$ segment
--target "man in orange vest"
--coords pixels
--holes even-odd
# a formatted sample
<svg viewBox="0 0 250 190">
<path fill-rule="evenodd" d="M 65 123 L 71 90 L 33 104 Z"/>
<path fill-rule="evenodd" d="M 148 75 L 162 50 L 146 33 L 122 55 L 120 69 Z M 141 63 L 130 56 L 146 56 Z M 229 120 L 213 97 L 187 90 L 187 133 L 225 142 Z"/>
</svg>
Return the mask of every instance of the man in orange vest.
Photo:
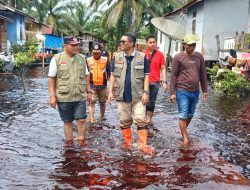
<svg viewBox="0 0 250 190">
<path fill-rule="evenodd" d="M 100 121 L 104 120 L 104 116 L 106 107 L 107 91 L 107 81 L 110 75 L 110 66 L 108 58 L 106 56 L 102 56 L 101 48 L 101 44 L 97 42 L 94 42 L 92 48 L 92 54 L 93 55 L 88 58 L 87 59 L 87 63 L 90 73 L 90 84 L 91 90 L 93 94 L 93 100 L 91 104 L 89 105 L 89 109 L 90 123 L 94 124 L 94 120 L 95 104 L 98 100 L 100 104 Z"/>
</svg>

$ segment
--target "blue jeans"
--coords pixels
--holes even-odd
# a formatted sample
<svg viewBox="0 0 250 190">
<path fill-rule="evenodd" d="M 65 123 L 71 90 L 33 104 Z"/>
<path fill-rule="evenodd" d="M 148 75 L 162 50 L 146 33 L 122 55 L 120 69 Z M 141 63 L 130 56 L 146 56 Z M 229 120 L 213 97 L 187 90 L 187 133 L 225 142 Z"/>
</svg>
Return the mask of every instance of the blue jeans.
<svg viewBox="0 0 250 190">
<path fill-rule="evenodd" d="M 155 107 L 155 104 L 157 97 L 160 85 L 160 83 L 156 83 L 158 82 L 154 83 L 150 83 L 149 86 L 149 101 L 146 107 L 146 110 L 149 111 L 153 112 Z"/>
<path fill-rule="evenodd" d="M 71 102 L 58 102 L 58 108 L 61 119 L 64 122 L 70 122 L 74 120 L 85 119 L 87 118 L 86 109 L 86 99 L 85 101 Z"/>
<path fill-rule="evenodd" d="M 199 98 L 199 90 L 197 91 L 192 92 L 183 90 L 177 90 L 176 93 L 177 103 L 178 107 L 179 117 L 181 119 L 185 119 L 192 118 L 195 112 L 196 106 L 198 102 Z"/>
</svg>

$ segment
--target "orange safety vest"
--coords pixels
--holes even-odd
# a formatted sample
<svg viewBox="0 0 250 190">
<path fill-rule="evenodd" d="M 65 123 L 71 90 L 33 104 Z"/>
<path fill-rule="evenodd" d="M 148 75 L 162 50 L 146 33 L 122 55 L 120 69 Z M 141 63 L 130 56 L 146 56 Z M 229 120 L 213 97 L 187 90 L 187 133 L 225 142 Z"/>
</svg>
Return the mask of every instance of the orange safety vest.
<svg viewBox="0 0 250 190">
<path fill-rule="evenodd" d="M 88 58 L 87 59 L 87 64 L 90 71 L 90 83 L 93 85 L 107 85 L 107 80 L 108 76 L 107 74 L 108 58 L 103 56 L 102 56 L 97 60 L 92 56 Z"/>
</svg>

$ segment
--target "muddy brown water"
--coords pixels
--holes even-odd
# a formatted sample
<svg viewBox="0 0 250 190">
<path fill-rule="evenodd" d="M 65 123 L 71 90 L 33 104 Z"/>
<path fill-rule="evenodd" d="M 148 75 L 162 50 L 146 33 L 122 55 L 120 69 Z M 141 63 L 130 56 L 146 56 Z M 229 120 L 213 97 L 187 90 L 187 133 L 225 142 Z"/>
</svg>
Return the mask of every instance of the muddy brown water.
<svg viewBox="0 0 250 190">
<path fill-rule="evenodd" d="M 145 156 L 138 152 L 135 148 L 130 151 L 125 151 L 121 149 L 122 140 L 119 128 L 119 123 L 116 104 L 107 105 L 106 120 L 93 126 L 88 126 L 87 139 L 88 146 L 80 148 L 75 141 L 75 149 L 67 149 L 63 148 L 64 138 L 62 125 L 57 110 L 48 107 L 48 95 L 47 80 L 39 69 L 31 69 L 27 81 L 27 94 L 22 93 L 20 81 L 15 77 L 7 75 L 0 76 L 0 185 L 0 189 L 114 189 L 240 189 L 250 189 L 250 99 L 219 98 L 210 89 L 210 97 L 209 101 L 198 104 L 196 114 L 188 130 L 191 144 L 187 149 L 179 146 L 181 138 L 178 126 L 177 107 L 168 100 L 169 94 L 164 94 L 160 91 L 157 102 L 154 118 L 155 127 L 160 130 L 148 141 L 156 149 L 156 155 L 152 157 Z M 133 128 L 135 142 L 137 137 L 135 128 Z"/>
</svg>

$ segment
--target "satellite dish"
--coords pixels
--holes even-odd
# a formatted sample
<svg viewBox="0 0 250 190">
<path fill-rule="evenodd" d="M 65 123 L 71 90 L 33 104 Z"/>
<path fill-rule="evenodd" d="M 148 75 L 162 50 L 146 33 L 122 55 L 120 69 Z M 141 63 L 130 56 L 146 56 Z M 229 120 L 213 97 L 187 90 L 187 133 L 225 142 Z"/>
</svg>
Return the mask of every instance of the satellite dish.
<svg viewBox="0 0 250 190">
<path fill-rule="evenodd" d="M 175 40 L 182 40 L 184 37 L 186 33 L 186 28 L 184 24 L 178 23 L 174 21 L 167 19 L 163 17 L 157 17 L 152 19 L 151 18 L 151 23 L 159 30 L 169 37 Z"/>
</svg>

